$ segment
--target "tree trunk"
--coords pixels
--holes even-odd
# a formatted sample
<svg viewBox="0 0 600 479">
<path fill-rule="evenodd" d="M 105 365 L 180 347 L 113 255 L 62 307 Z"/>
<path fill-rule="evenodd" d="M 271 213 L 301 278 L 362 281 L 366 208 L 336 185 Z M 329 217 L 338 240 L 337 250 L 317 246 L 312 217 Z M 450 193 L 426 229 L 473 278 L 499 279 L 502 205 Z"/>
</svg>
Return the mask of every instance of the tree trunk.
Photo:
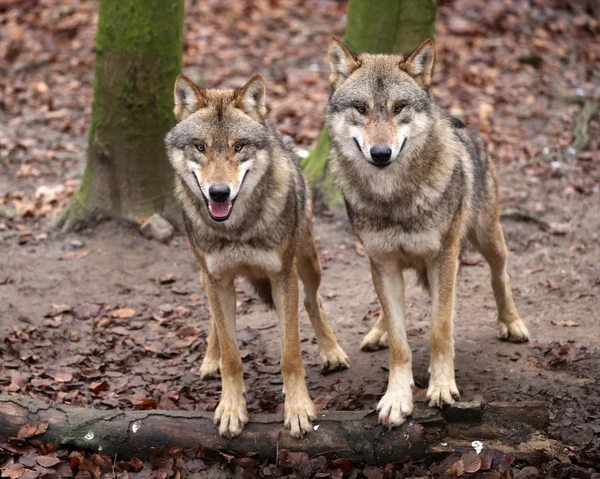
<svg viewBox="0 0 600 479">
<path fill-rule="evenodd" d="M 97 213 L 109 216 L 133 219 L 172 209 L 172 171 L 165 152 L 164 137 L 173 124 L 173 84 L 182 67 L 184 0 L 100 0 L 98 26 L 95 48 L 96 56 L 92 115 L 90 123 L 87 162 L 80 189 L 58 222 L 65 230 Z"/>
<path fill-rule="evenodd" d="M 409 53 L 427 38 L 433 38 L 437 0 L 377 0 L 372 2 L 361 0 L 350 0 L 349 3 L 344 43 L 354 52 L 383 53 Z M 341 195 L 327 174 L 325 167 L 329 151 L 329 142 L 325 128 L 323 129 L 315 147 L 303 162 L 306 175 L 317 196 L 330 206 L 341 205 Z"/>
<path fill-rule="evenodd" d="M 295 439 L 284 429 L 282 416 L 273 414 L 251 415 L 249 423 L 241 435 L 231 440 L 221 437 L 212 421 L 213 413 L 174 411 L 106 411 L 59 405 L 52 405 L 25 397 L 13 396 L 0 396 L 0 439 L 15 436 L 23 425 L 48 423 L 47 431 L 35 438 L 45 443 L 54 443 L 62 447 L 103 453 L 126 460 L 133 456 L 145 459 L 154 447 L 178 446 L 193 450 L 199 447 L 231 451 L 239 455 L 254 453 L 261 458 L 274 460 L 281 449 L 304 452 L 311 456 L 324 455 L 332 459 L 338 457 L 349 458 L 354 464 L 374 464 L 383 465 L 396 462 L 400 457 L 409 456 L 414 460 L 444 456 L 451 453 L 472 450 L 472 441 L 480 441 L 485 449 L 502 449 L 510 453 L 523 454 L 539 449 L 554 450 L 556 444 L 545 437 L 549 419 L 548 412 L 542 402 L 504 403 L 462 403 L 440 410 L 417 404 L 409 420 L 403 425 L 390 431 L 377 423 L 377 413 L 366 411 L 343 412 L 331 411 L 319 413 L 312 432 L 305 439 Z"/>
</svg>

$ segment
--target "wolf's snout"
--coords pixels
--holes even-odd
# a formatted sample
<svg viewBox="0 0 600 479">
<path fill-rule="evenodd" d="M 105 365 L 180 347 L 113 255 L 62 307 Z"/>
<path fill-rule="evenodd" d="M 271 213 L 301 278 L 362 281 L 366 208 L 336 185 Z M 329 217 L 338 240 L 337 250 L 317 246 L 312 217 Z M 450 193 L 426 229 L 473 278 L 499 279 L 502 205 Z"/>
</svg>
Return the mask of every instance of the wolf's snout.
<svg viewBox="0 0 600 479">
<path fill-rule="evenodd" d="M 222 203 L 228 200 L 231 192 L 229 187 L 226 185 L 214 185 L 209 187 L 209 195 L 211 200 Z"/>
<path fill-rule="evenodd" d="M 370 154 L 372 159 L 374 163 L 383 165 L 389 161 L 391 157 L 392 153 L 391 148 L 385 145 L 374 145 L 370 150 Z"/>
</svg>

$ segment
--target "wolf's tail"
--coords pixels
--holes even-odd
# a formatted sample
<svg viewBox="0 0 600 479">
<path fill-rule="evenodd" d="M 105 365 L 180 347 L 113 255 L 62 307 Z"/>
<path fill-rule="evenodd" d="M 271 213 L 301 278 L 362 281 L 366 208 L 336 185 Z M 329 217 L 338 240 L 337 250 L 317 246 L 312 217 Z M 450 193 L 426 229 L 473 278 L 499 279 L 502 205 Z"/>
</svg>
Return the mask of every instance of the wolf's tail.
<svg viewBox="0 0 600 479">
<path fill-rule="evenodd" d="M 265 278 L 261 279 L 252 278 L 248 280 L 254 291 L 254 292 L 258 297 L 269 309 L 273 309 L 274 307 L 271 285 L 269 280 Z"/>
</svg>

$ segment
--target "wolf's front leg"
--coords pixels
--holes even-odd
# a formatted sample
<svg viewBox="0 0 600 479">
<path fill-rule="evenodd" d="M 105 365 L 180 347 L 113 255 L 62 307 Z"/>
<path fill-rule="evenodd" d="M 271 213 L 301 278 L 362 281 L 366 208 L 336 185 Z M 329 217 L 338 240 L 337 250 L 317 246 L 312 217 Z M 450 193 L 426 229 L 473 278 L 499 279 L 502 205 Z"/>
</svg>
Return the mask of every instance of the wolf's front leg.
<svg viewBox="0 0 600 479">
<path fill-rule="evenodd" d="M 401 425 L 407 416 L 411 414 L 413 409 L 412 388 L 414 384 L 412 372 L 412 354 L 407 339 L 404 320 L 404 286 L 402 268 L 397 259 L 393 257 L 377 258 L 371 257 L 371 271 L 374 284 L 382 309 L 383 328 L 387 331 L 390 350 L 389 363 L 389 378 L 387 391 L 378 404 L 379 420 L 390 428 Z"/>
<path fill-rule="evenodd" d="M 427 273 L 432 295 L 433 310 L 430 343 L 430 375 L 427 399 L 431 407 L 440 407 L 453 404 L 460 397 L 455 381 L 454 358 L 453 323 L 456 278 L 458 266 L 459 250 L 459 238 L 449 239 L 450 244 L 443 248 L 438 257 L 427 266 Z"/>
<path fill-rule="evenodd" d="M 233 282 L 233 277 L 223 278 L 207 277 L 205 285 L 212 315 L 218 336 L 220 348 L 221 361 L 222 391 L 221 400 L 215 412 L 215 423 L 219 425 L 219 434 L 229 438 L 239 435 L 248 421 L 248 415 L 246 407 L 242 361 L 236 343 L 235 318 L 236 306 L 236 295 Z"/>
<path fill-rule="evenodd" d="M 298 279 L 295 261 L 292 260 L 289 265 L 285 265 L 281 272 L 271 278 L 272 291 L 276 310 L 279 320 L 282 337 L 282 351 L 281 368 L 284 381 L 285 401 L 284 423 L 294 437 L 301 437 L 312 429 L 312 422 L 316 417 L 316 409 L 308 393 L 305 378 L 305 371 L 301 355 L 298 318 Z"/>
</svg>

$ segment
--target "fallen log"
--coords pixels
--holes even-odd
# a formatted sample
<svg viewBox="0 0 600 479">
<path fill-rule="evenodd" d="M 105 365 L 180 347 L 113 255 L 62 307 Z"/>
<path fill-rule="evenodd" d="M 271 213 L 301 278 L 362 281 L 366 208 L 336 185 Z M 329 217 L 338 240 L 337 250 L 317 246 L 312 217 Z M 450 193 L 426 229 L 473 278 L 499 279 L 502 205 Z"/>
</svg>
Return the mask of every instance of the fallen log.
<svg viewBox="0 0 600 479">
<path fill-rule="evenodd" d="M 35 437 L 47 444 L 53 443 L 65 448 L 98 452 L 125 459 L 135 457 L 146 459 L 153 448 L 174 446 L 196 449 L 200 447 L 231 452 L 242 456 L 252 452 L 262 458 L 276 460 L 278 450 L 303 451 L 311 456 L 323 455 L 330 459 L 341 457 L 348 458 L 355 464 L 387 464 L 405 456 L 415 459 L 440 457 L 452 452 L 460 452 L 474 448 L 473 441 L 481 442 L 484 448 L 502 449 L 517 453 L 539 448 L 549 421 L 548 411 L 542 402 L 500 403 L 483 403 L 465 402 L 441 410 L 429 408 L 422 404 L 417 404 L 412 415 L 403 426 L 390 431 L 378 424 L 376 413 L 366 411 L 327 411 L 319 414 L 314 424 L 314 431 L 302 439 L 292 438 L 283 426 L 281 416 L 274 414 L 250 415 L 250 422 L 240 436 L 230 440 L 221 437 L 213 426 L 213 413 L 153 410 L 148 411 L 100 410 L 46 403 L 26 397 L 0 395 L 0 437 L 4 440 L 17 435 L 22 425 L 48 423 L 47 431 Z"/>
</svg>

